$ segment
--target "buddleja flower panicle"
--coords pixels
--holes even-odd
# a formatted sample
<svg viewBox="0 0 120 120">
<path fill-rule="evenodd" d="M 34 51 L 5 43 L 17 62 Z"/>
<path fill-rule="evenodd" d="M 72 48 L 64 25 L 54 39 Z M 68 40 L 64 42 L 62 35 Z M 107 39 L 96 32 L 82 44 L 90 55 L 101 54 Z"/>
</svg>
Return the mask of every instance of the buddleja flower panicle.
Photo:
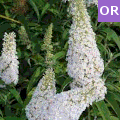
<svg viewBox="0 0 120 120">
<path fill-rule="evenodd" d="M 42 107 L 46 105 L 45 104 L 47 104 L 47 99 L 49 99 L 49 98 L 54 96 L 56 94 L 55 79 L 55 74 L 52 68 L 48 68 L 45 73 L 43 77 L 38 84 L 36 88 L 34 93 L 33 94 L 32 98 L 28 105 L 27 104 L 25 111 L 26 109 L 26 115 L 29 120 L 40 120 L 40 119 L 42 120 L 45 116 L 44 117 L 42 116 L 43 112 L 43 111 Z M 46 103 L 45 102 L 46 100 Z"/>
<path fill-rule="evenodd" d="M 53 50 L 53 47 L 51 43 L 52 39 L 52 35 L 53 23 L 51 23 L 46 31 L 43 41 L 44 41 L 44 44 L 42 46 L 42 50 L 45 50 L 46 52 L 46 56 L 45 60 L 48 66 L 52 66 L 54 64 L 53 57 L 55 55 L 52 54 Z"/>
<path fill-rule="evenodd" d="M 30 41 L 27 33 L 24 26 L 21 26 L 18 32 L 19 34 L 19 39 L 22 45 L 26 45 L 28 50 L 29 48 L 31 51 L 32 46 L 31 45 L 31 41 Z"/>
<path fill-rule="evenodd" d="M 72 13 L 73 24 L 72 22 L 71 28 L 69 32 L 70 35 L 68 43 L 69 43 L 69 48 L 67 53 L 67 57 L 68 65 L 67 64 L 68 73 L 70 76 L 76 80 L 80 80 L 82 86 L 88 84 L 92 78 L 101 76 L 104 70 L 104 64 L 99 52 L 95 39 L 95 34 L 92 29 L 92 27 L 90 23 L 90 18 L 87 12 L 87 10 L 83 0 L 71 0 L 70 2 L 70 6 L 69 11 L 71 15 Z"/>
<path fill-rule="evenodd" d="M 16 50 L 16 40 L 15 38 L 16 36 L 14 32 L 12 32 L 8 34 L 5 32 L 3 40 L 4 40 L 3 44 L 2 55 L 0 57 L 0 75 L 1 79 L 6 83 L 4 84 L 11 84 L 12 82 L 16 85 L 18 82 L 18 77 L 19 71 L 18 72 L 19 65 L 18 67 L 19 63 Z"/>
</svg>

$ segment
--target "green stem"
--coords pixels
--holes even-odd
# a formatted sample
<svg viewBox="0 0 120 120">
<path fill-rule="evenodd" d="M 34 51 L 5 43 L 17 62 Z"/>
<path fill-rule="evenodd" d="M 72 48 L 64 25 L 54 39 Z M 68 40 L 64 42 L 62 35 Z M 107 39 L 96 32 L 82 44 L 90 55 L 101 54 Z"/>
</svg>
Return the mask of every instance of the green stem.
<svg viewBox="0 0 120 120">
<path fill-rule="evenodd" d="M 6 16 L 0 15 L 0 17 L 11 21 L 14 22 L 18 23 L 19 24 L 23 24 L 21 22 L 13 19 Z"/>
<path fill-rule="evenodd" d="M 88 106 L 88 120 L 91 120 L 90 115 L 90 108 Z"/>
</svg>

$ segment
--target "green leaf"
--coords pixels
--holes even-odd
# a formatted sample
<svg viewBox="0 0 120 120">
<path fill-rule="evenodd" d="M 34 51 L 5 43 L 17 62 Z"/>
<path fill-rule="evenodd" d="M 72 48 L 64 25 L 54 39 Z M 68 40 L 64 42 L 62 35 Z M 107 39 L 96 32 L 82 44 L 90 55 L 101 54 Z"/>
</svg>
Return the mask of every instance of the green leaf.
<svg viewBox="0 0 120 120">
<path fill-rule="evenodd" d="M 1 78 L 0 80 L 0 84 L 5 84 L 5 83 Z"/>
<path fill-rule="evenodd" d="M 0 0 L 0 3 L 11 2 L 13 2 L 13 0 Z"/>
<path fill-rule="evenodd" d="M 120 56 L 120 53 L 117 53 L 117 55 L 116 53 L 112 59 L 113 60 Z"/>
<path fill-rule="evenodd" d="M 108 86 L 110 90 L 112 90 L 116 91 L 120 93 L 120 88 L 114 84 L 110 83 L 105 84 L 107 85 L 107 88 Z"/>
<path fill-rule="evenodd" d="M 111 106 L 119 118 L 120 120 L 120 108 L 118 104 L 114 98 L 115 98 L 113 94 L 109 92 L 107 92 L 106 99 L 107 101 Z"/>
<path fill-rule="evenodd" d="M 101 42 L 104 38 L 103 36 L 99 34 L 100 35 L 96 35 L 97 43 L 99 42 L 100 44 Z"/>
<path fill-rule="evenodd" d="M 21 118 L 8 116 L 4 118 L 6 119 L 4 120 L 21 120 Z"/>
<path fill-rule="evenodd" d="M 59 14 L 58 10 L 54 9 L 49 9 L 49 11 L 56 15 L 60 15 Z"/>
<path fill-rule="evenodd" d="M 35 89 L 34 87 L 27 95 L 27 97 L 24 102 L 24 108 L 25 108 L 27 104 L 28 104 L 31 99 L 32 96 Z"/>
<path fill-rule="evenodd" d="M 110 116 L 110 112 L 106 105 L 104 101 L 102 101 L 104 100 L 100 101 L 96 103 L 95 103 L 98 108 L 98 109 L 100 112 L 103 119 L 104 120 L 111 120 Z"/>
<path fill-rule="evenodd" d="M 19 93 L 16 89 L 10 89 L 10 91 L 16 99 L 22 106 L 23 104 L 23 102 Z"/>
<path fill-rule="evenodd" d="M 98 116 L 100 112 L 99 111 L 96 105 L 93 103 L 92 108 L 92 110 L 91 115 L 96 116 Z"/>
<path fill-rule="evenodd" d="M 63 40 L 67 38 L 68 34 L 68 29 L 65 29 L 62 35 L 62 38 Z"/>
<path fill-rule="evenodd" d="M 98 47 L 103 54 L 104 52 L 108 53 L 108 51 L 105 46 L 101 43 L 98 42 L 97 45 L 98 43 Z"/>
<path fill-rule="evenodd" d="M 118 53 L 114 55 L 110 54 L 114 57 L 111 57 L 107 63 L 105 64 L 105 68 L 108 67 L 108 63 L 109 64 L 115 59 L 120 56 L 120 53 Z"/>
<path fill-rule="evenodd" d="M 115 94 L 115 99 L 120 102 L 120 94 L 116 93 Z"/>
<path fill-rule="evenodd" d="M 113 91 L 108 91 L 113 94 L 114 94 L 114 99 L 120 102 L 120 93 Z"/>
<path fill-rule="evenodd" d="M 116 35 L 112 37 L 115 39 L 113 39 L 117 45 L 120 51 L 120 37 L 117 36 L 117 33 Z"/>
<path fill-rule="evenodd" d="M 6 120 L 1 117 L 0 118 L 0 119 L 1 120 Z"/>
<path fill-rule="evenodd" d="M 43 64 L 44 59 L 40 54 L 36 54 L 34 55 L 33 55 L 31 59 L 32 59 L 36 62 L 35 63 Z"/>
<path fill-rule="evenodd" d="M 42 9 L 46 2 L 43 0 L 34 0 L 34 1 L 38 7 L 38 8 Z"/>
<path fill-rule="evenodd" d="M 20 105 L 22 104 L 19 104 L 18 102 L 12 105 L 13 110 L 15 107 L 15 109 L 22 110 L 23 108 L 24 107 Z"/>
<path fill-rule="evenodd" d="M 112 91 L 115 91 L 113 90 L 117 91 L 115 87 L 112 85 L 114 84 L 106 83 L 107 88 Z"/>
<path fill-rule="evenodd" d="M 114 120 L 120 120 L 120 119 L 116 118 L 118 117 L 112 116 L 111 115 L 111 119 Z"/>
<path fill-rule="evenodd" d="M 3 116 L 3 114 L 0 108 L 0 116 L 4 117 Z"/>
<path fill-rule="evenodd" d="M 41 15 L 41 17 L 44 15 L 50 6 L 50 5 L 51 4 L 47 3 L 42 10 Z"/>
<path fill-rule="evenodd" d="M 33 85 L 36 81 L 36 79 L 40 76 L 41 72 L 41 67 L 38 67 L 33 74 L 31 78 L 27 87 L 27 92 L 28 94 L 31 89 Z"/>
<path fill-rule="evenodd" d="M 120 22 L 113 22 L 113 25 L 116 26 L 120 27 Z"/>
<path fill-rule="evenodd" d="M 117 45 L 120 50 L 120 38 L 116 33 L 115 31 L 109 28 L 105 28 L 107 29 L 101 30 L 107 33 L 107 39 L 110 40 L 114 40 L 114 41 Z"/>
<path fill-rule="evenodd" d="M 67 50 L 68 48 L 68 42 L 66 42 L 64 46 L 64 50 Z"/>
<path fill-rule="evenodd" d="M 12 111 L 11 110 L 11 106 L 7 104 L 6 105 L 4 109 L 5 109 L 5 116 L 9 116 L 13 115 Z"/>
<path fill-rule="evenodd" d="M 36 5 L 33 0 L 29 0 L 29 2 L 35 11 L 37 15 L 38 19 L 38 23 L 39 22 L 40 16 L 39 11 Z"/>
<path fill-rule="evenodd" d="M 64 58 L 66 53 L 63 51 L 56 53 L 53 58 L 55 60 L 59 59 Z"/>
<path fill-rule="evenodd" d="M 68 78 L 66 78 L 62 85 L 62 92 L 64 90 L 67 85 L 71 82 L 71 80 L 68 76 Z"/>
</svg>

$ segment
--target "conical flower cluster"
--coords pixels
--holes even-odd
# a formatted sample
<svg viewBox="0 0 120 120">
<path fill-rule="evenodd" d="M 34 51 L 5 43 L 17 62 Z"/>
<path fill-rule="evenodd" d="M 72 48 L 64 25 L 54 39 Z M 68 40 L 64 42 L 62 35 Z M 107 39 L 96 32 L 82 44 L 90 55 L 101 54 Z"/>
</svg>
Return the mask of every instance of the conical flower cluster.
<svg viewBox="0 0 120 120">
<path fill-rule="evenodd" d="M 19 61 L 17 60 L 18 58 L 16 54 L 17 54 L 16 49 L 16 42 L 15 38 L 16 36 L 14 32 L 12 32 L 8 34 L 6 32 L 4 35 L 4 39 L 2 40 L 4 40 L 3 44 L 2 55 L 0 57 L 0 77 L 5 83 L 6 84 L 11 84 L 12 82 L 16 85 L 18 82 L 18 67 Z"/>
<path fill-rule="evenodd" d="M 30 41 L 27 33 L 24 26 L 21 26 L 18 32 L 19 34 L 19 38 L 21 42 L 23 45 L 27 45 L 27 49 L 31 49 L 31 41 Z"/>
<path fill-rule="evenodd" d="M 46 63 L 48 66 L 52 66 L 53 64 L 53 58 L 52 60 L 53 56 L 53 53 L 52 55 L 53 50 L 53 46 L 51 45 L 52 33 L 53 24 L 51 23 L 47 30 L 46 29 L 46 33 L 43 40 L 44 42 L 43 47 L 42 45 L 42 50 L 45 50 L 46 52 L 46 56 L 45 60 L 46 58 Z"/>
<path fill-rule="evenodd" d="M 73 79 L 74 77 L 74 81 L 72 84 L 72 88 L 74 88 L 76 83 L 77 84 L 83 87 L 92 82 L 95 77 L 97 82 L 98 79 L 99 81 L 99 78 L 102 74 L 104 70 L 104 64 L 102 59 L 100 56 L 100 54 L 96 44 L 95 38 L 95 34 L 90 23 L 90 18 L 87 12 L 87 10 L 83 0 L 71 0 L 70 4 L 70 8 L 69 10 L 72 15 L 73 22 L 71 26 L 71 28 L 69 32 L 70 35 L 68 43 L 69 43 L 69 48 L 67 54 L 67 59 L 68 63 L 67 67 L 68 69 L 68 73 Z"/>
<path fill-rule="evenodd" d="M 43 107 L 47 104 L 47 100 L 51 97 L 52 97 L 56 94 L 55 81 L 55 76 L 54 72 L 52 68 L 48 68 L 45 73 L 45 74 L 38 84 L 38 86 L 36 88 L 31 100 L 28 105 L 27 104 L 25 111 L 26 109 L 26 115 L 28 119 L 29 120 L 43 120 L 48 116 L 43 115 L 44 111 L 43 112 Z"/>
</svg>

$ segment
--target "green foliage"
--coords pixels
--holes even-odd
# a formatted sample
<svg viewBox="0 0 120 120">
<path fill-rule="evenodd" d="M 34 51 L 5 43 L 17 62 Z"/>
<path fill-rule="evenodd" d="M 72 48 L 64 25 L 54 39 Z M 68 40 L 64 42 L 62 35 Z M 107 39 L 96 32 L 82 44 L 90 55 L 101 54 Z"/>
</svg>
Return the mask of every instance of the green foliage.
<svg viewBox="0 0 120 120">
<path fill-rule="evenodd" d="M 101 102 L 97 102 L 96 105 L 97 106 L 99 111 L 100 111 L 101 115 L 102 116 L 104 120 L 111 120 L 109 111 L 107 107 L 107 106 L 104 101 L 99 101 Z"/>
<path fill-rule="evenodd" d="M 55 74 L 56 72 L 57 92 L 69 90 L 69 84 L 73 80 L 67 75 L 66 68 L 67 64 L 66 60 L 66 54 L 68 47 L 69 31 L 71 23 L 71 17 L 67 17 L 67 11 L 68 3 L 64 4 L 59 0 L 28 0 L 27 4 L 29 9 L 23 14 L 19 14 L 10 10 L 14 7 L 12 0 L 1 0 L 0 3 L 0 33 L 0 39 L 3 38 L 4 31 L 5 32 L 15 31 L 17 35 L 17 49 L 19 61 L 20 62 L 19 69 L 19 82 L 16 87 L 10 86 L 5 87 L 7 88 L 0 89 L 0 120 L 17 120 L 21 119 L 23 120 L 27 120 L 25 113 L 25 107 L 29 102 L 36 87 L 44 72 L 46 67 L 45 60 L 45 51 L 42 51 L 42 47 L 44 43 L 43 40 L 46 30 L 51 23 L 53 23 L 53 32 L 52 36 L 53 52 L 54 55 L 53 60 L 55 61 L 54 68 Z M 105 79 L 108 92 L 104 101 L 102 101 L 95 103 L 84 111 L 79 120 L 93 120 L 97 116 L 97 120 L 120 120 L 120 61 L 119 63 L 120 55 L 120 23 L 109 23 L 101 22 L 103 23 L 98 23 L 97 9 L 95 5 L 88 8 L 89 15 L 91 16 L 91 22 L 93 29 L 96 34 L 96 41 L 102 57 L 104 60 L 105 69 L 102 78 Z M 27 34 L 30 41 L 30 48 L 20 40 L 20 36 L 18 32 L 21 26 L 24 26 L 26 30 L 26 34 Z M 1 39 L 0 43 L 0 51 L 2 48 L 2 39 Z"/>
</svg>

